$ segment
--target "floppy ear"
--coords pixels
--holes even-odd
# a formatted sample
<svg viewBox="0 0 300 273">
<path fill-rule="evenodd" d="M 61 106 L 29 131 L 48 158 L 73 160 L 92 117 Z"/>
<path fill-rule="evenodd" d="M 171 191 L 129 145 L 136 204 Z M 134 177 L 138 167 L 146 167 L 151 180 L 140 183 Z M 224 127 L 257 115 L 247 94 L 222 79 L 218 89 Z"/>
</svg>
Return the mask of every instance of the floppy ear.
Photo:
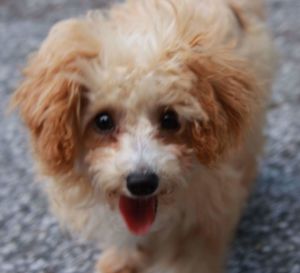
<svg viewBox="0 0 300 273">
<path fill-rule="evenodd" d="M 79 59 L 86 59 L 95 57 L 99 51 L 99 44 L 93 36 L 88 26 L 84 21 L 74 20 L 68 20 L 57 24 L 53 27 L 45 41 L 38 52 L 32 57 L 24 71 L 25 79 L 14 95 L 13 100 L 13 105 L 19 108 L 22 117 L 25 123 L 29 127 L 31 133 L 34 150 L 47 172 L 59 173 L 66 172 L 71 168 L 77 151 L 76 144 L 78 116 L 80 115 L 81 107 L 81 96 L 82 88 L 67 76 L 71 73 L 81 73 L 75 63 Z"/>
<path fill-rule="evenodd" d="M 190 126 L 190 136 L 192 140 L 192 144 L 200 161 L 205 164 L 212 164 L 230 148 L 234 145 L 238 146 L 240 140 L 250 123 L 251 116 L 258 104 L 257 95 L 258 89 L 254 79 L 244 66 L 242 62 L 233 58 L 225 53 L 208 57 L 195 53 L 188 61 L 188 68 L 193 72 L 196 77 L 193 93 L 199 102 L 200 107 L 207 113 L 208 120 L 204 122 L 195 119 Z"/>
</svg>

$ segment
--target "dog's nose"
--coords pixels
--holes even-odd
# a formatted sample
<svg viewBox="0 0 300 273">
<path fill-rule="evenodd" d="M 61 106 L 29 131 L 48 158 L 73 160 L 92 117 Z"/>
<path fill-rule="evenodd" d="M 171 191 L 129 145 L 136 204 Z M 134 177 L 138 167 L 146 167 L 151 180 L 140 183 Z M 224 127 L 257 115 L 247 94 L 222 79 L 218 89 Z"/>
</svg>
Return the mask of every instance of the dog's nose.
<svg viewBox="0 0 300 273">
<path fill-rule="evenodd" d="M 127 188 L 132 195 L 137 196 L 146 196 L 154 193 L 158 187 L 159 178 L 156 174 L 152 172 L 147 172 L 149 173 L 132 173 L 127 176 Z"/>
</svg>

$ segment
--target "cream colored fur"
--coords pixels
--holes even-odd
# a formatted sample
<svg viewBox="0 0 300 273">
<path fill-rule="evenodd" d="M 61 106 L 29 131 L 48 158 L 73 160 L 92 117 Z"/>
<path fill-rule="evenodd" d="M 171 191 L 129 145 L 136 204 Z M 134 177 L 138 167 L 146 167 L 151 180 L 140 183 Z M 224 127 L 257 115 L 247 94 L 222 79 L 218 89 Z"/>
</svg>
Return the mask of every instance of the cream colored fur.
<svg viewBox="0 0 300 273">
<path fill-rule="evenodd" d="M 85 17 L 63 21 L 54 26 L 38 53 L 31 59 L 25 71 L 25 79 L 14 97 L 14 101 L 31 133 L 33 148 L 41 173 L 48 177 L 47 188 L 53 211 L 58 217 L 62 224 L 78 235 L 98 243 L 106 251 L 101 256 L 97 270 L 103 273 L 147 272 L 160 273 L 217 273 L 222 272 L 228 247 L 256 173 L 257 160 L 261 152 L 265 102 L 268 96 L 275 64 L 272 45 L 263 20 L 263 5 L 261 1 L 191 0 L 129 0 L 125 3 L 115 6 L 106 14 L 100 11 L 92 11 Z M 121 194 L 127 194 L 124 177 L 128 172 L 143 168 L 155 169 L 160 178 L 157 218 L 149 233 L 141 237 L 132 235 L 127 229 L 118 210 L 118 199 Z M 120 127 L 115 140 L 96 134 L 91 125 L 94 116 L 104 109 L 112 110 Z M 170 107 L 177 112 L 182 126 L 179 132 L 162 137 L 157 124 L 157 113 L 161 107 Z"/>
</svg>

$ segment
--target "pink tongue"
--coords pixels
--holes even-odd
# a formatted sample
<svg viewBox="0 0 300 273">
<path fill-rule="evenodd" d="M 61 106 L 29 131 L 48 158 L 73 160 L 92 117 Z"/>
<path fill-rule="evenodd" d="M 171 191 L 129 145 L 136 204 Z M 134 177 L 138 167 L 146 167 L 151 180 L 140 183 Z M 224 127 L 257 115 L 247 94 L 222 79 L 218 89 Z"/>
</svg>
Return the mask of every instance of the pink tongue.
<svg viewBox="0 0 300 273">
<path fill-rule="evenodd" d="M 152 225 L 155 219 L 156 213 L 156 209 L 157 201 L 156 197 L 152 197 L 145 199 L 135 199 L 129 198 L 125 196 L 121 196 L 119 202 L 119 208 L 122 215 L 126 223 L 129 230 L 133 233 L 137 235 L 142 235 L 146 234 Z"/>
</svg>

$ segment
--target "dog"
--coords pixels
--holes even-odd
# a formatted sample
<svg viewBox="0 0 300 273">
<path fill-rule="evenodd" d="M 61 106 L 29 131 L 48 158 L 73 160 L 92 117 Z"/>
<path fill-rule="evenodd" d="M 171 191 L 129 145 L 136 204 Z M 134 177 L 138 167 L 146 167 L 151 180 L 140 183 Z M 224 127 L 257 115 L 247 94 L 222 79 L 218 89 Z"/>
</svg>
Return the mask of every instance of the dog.
<svg viewBox="0 0 300 273">
<path fill-rule="evenodd" d="M 95 242 L 104 250 L 96 267 L 96 272 L 109 273 L 164 272 L 181 273 L 219 273 L 223 271 L 229 246 L 257 172 L 257 162 L 263 147 L 262 128 L 275 65 L 275 57 L 271 38 L 265 26 L 264 3 L 259 0 L 129 0 L 124 3 L 115 4 L 107 11 L 91 11 L 84 17 L 70 19 L 57 23 L 39 49 L 30 59 L 24 71 L 25 77 L 13 97 L 13 101 L 30 133 L 33 153 L 40 173 L 46 177 L 45 190 L 48 194 L 52 210 L 64 226 L 77 236 Z"/>
</svg>

